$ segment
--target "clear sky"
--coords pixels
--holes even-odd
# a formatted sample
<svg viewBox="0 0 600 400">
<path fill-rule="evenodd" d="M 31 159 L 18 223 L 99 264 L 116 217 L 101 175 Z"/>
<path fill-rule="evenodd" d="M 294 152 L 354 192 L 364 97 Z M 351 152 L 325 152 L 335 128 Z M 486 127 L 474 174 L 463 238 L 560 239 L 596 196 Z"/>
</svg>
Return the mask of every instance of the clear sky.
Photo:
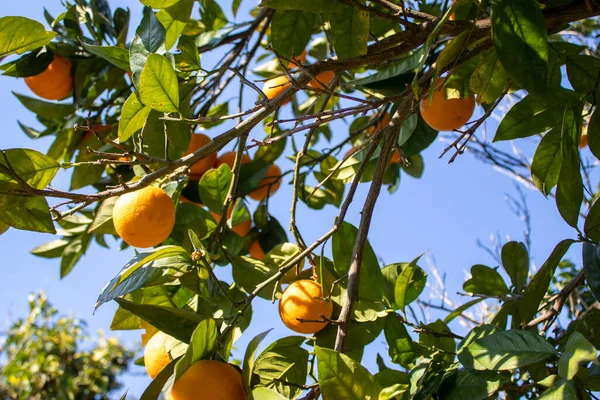
<svg viewBox="0 0 600 400">
<path fill-rule="evenodd" d="M 477 238 L 488 244 L 490 234 L 500 233 L 504 241 L 523 239 L 523 224 L 511 211 L 505 200 L 505 194 L 517 195 L 513 180 L 468 155 L 460 156 L 452 166 L 437 158 L 446 145 L 438 140 L 422 154 L 425 160 L 425 173 L 420 181 L 403 174 L 399 190 L 391 196 L 384 189 L 377 203 L 369 238 L 378 256 L 387 263 L 409 261 L 426 250 L 427 254 L 421 265 L 429 273 L 434 262 L 446 282 L 448 295 L 459 304 L 468 300 L 457 295 L 472 265 L 480 263 L 495 267 L 494 261 L 476 245 Z M 42 289 L 48 293 L 49 300 L 64 313 L 73 313 L 87 321 L 90 334 L 95 335 L 98 329 L 108 331 L 115 305 L 103 305 L 94 315 L 93 307 L 99 292 L 133 254 L 132 248 L 119 252 L 115 242 L 110 243 L 115 249 L 108 251 L 93 244 L 85 256 L 65 279 L 59 280 L 59 261 L 33 257 L 28 250 L 55 238 L 49 235 L 11 229 L 0 237 L 0 331 L 4 331 L 11 321 L 27 313 L 27 293 Z M 32 95 L 22 80 L 0 76 L 0 120 L 3 126 L 0 132 L 0 149 L 26 147 L 46 152 L 51 142 L 48 138 L 32 141 L 20 129 L 17 120 L 31 126 L 36 126 L 35 116 L 24 108 L 11 92 Z M 539 192 L 526 190 L 532 221 L 532 259 L 536 266 L 540 266 L 559 241 L 576 235 L 560 217 L 553 200 L 544 198 Z M 268 327 L 275 327 L 264 343 L 268 343 L 276 338 L 293 334 L 280 323 L 275 306 L 261 299 L 253 303 L 254 318 L 250 327 L 236 346 L 235 358 L 242 358 L 247 341 Z M 320 211 L 312 211 L 299 202 L 298 221 L 307 241 L 314 240 L 330 228 L 338 211 L 331 205 Z M 21 15 L 43 22 L 43 6 L 56 16 L 63 10 L 59 0 L 4 1 L 0 16 Z M 270 202 L 271 211 L 286 228 L 289 222 L 289 208 L 292 195 L 291 186 L 285 182 Z M 142 368 L 134 366 L 125 380 L 131 398 L 138 398 L 149 381 Z M 141 16 L 141 4 L 136 0 L 109 0 L 111 7 L 129 7 L 132 11 L 131 35 Z M 347 221 L 357 224 L 369 184 L 362 184 L 348 215 Z M 368 368 L 376 372 L 374 361 L 377 352 L 388 354 L 381 336 L 372 345 L 374 351 L 366 352 L 364 359 Z M 113 332 L 129 345 L 139 344 L 139 332 Z M 68 190 L 69 173 L 58 174 L 53 186 Z M 342 138 L 349 132 L 347 126 L 340 123 L 333 126 L 334 140 Z M 256 0 L 244 0 L 239 16 L 245 18 L 244 10 L 254 5 Z M 569 254 L 573 260 L 580 260 L 580 247 L 575 245 Z M 283 159 L 278 162 L 284 171 L 292 168 L 292 163 Z M 495 121 L 487 124 L 488 133 L 495 132 Z M 222 126 L 208 132 L 212 136 L 223 131 Z M 221 276 L 228 277 L 228 267 L 218 271 Z M 258 129 L 251 134 L 260 139 L 263 133 Z M 229 10 L 230 2 L 220 2 L 225 10 Z M 459 332 L 462 328 L 454 321 L 452 326 Z"/>
</svg>

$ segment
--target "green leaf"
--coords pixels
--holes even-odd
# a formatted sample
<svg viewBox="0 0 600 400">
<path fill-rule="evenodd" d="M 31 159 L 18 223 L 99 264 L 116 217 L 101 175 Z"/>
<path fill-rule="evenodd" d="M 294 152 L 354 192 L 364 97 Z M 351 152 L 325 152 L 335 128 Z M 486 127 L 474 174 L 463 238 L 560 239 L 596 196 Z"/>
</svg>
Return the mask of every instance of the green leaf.
<svg viewBox="0 0 600 400">
<path fill-rule="evenodd" d="M 421 330 L 419 333 L 419 344 L 430 348 L 434 351 L 442 350 L 444 353 L 443 358 L 446 364 L 451 364 L 454 360 L 454 355 L 456 352 L 456 340 L 449 336 L 452 332 L 446 324 L 441 320 L 439 319 L 434 322 L 427 324 L 428 325 L 421 324 Z"/>
<path fill-rule="evenodd" d="M 600 299 L 600 257 L 597 246 L 587 242 L 583 242 L 583 268 L 587 284 L 596 299 Z"/>
<path fill-rule="evenodd" d="M 173 375 L 175 366 L 179 359 L 173 359 L 169 364 L 165 366 L 153 381 L 149 384 L 141 395 L 140 400 L 157 400 L 160 396 L 165 386 L 169 387 L 168 383 L 172 381 L 172 375 Z"/>
<path fill-rule="evenodd" d="M 404 74 L 417 68 L 420 64 L 420 60 L 422 59 L 424 51 L 424 47 L 420 47 L 420 48 L 411 53 L 407 53 L 396 65 L 379 71 L 366 77 L 353 80 L 348 83 L 358 86 L 363 86 L 382 81 L 386 81 L 390 79 Z M 412 74 L 408 81 L 412 80 Z"/>
<path fill-rule="evenodd" d="M 499 371 L 502 370 L 510 370 L 518 368 L 541 361 L 556 355 L 555 349 L 546 340 L 536 332 L 521 330 L 512 330 L 508 331 L 500 331 L 476 340 L 467 346 L 465 350 L 474 358 L 474 367 L 477 371 L 486 369 Z"/>
<path fill-rule="evenodd" d="M 418 344 L 413 341 L 407 330 L 399 317 L 392 313 L 385 318 L 386 321 L 384 329 L 385 338 L 388 345 L 388 352 L 392 362 L 408 368 L 416 359 L 420 354 L 420 348 Z"/>
<path fill-rule="evenodd" d="M 465 45 L 470 35 L 469 30 L 464 30 L 450 41 L 446 43 L 442 50 L 439 54 L 436 61 L 436 73 L 434 79 L 435 81 L 439 76 L 441 71 L 445 70 L 445 67 L 449 65 L 455 61 L 461 52 L 465 50 Z"/>
<path fill-rule="evenodd" d="M 129 50 L 121 47 L 111 46 L 98 46 L 82 43 L 83 47 L 89 52 L 109 62 L 119 68 L 125 71 L 130 71 L 130 61 Z"/>
<path fill-rule="evenodd" d="M 29 97 L 13 92 L 13 93 L 27 109 L 35 113 L 39 117 L 45 118 L 49 120 L 63 120 L 68 116 L 72 115 L 75 110 L 73 104 L 67 104 L 48 102 Z"/>
<path fill-rule="evenodd" d="M 136 34 L 132 40 L 129 47 L 130 55 L 130 69 L 133 74 L 133 81 L 136 87 L 139 88 L 139 81 L 141 73 L 146 64 L 149 54 L 153 53 L 164 54 L 166 51 L 164 44 L 166 37 L 166 31 L 164 27 L 156 17 L 151 8 L 145 8 L 142 20 L 136 31 Z"/>
<path fill-rule="evenodd" d="M 189 21 L 194 3 L 194 0 L 180 0 L 178 3 L 170 7 L 161 10 L 155 15 L 165 28 L 166 32 L 164 45 L 167 50 L 171 48 L 177 41 Z"/>
<path fill-rule="evenodd" d="M 496 100 L 504 91 L 508 82 L 508 76 L 498 57 L 497 53 L 492 48 L 479 56 L 480 60 L 478 65 L 472 75 L 469 84 L 471 89 L 474 93 L 479 95 L 478 99 L 481 103 L 488 104 Z"/>
<path fill-rule="evenodd" d="M 203 25 L 205 26 L 207 30 L 217 31 L 225 26 L 228 22 L 226 17 L 224 13 L 216 0 L 200 0 L 201 5 L 200 12 Z"/>
<path fill-rule="evenodd" d="M 196 71 L 200 70 L 201 66 L 200 58 L 197 47 L 194 40 L 187 36 L 182 35 L 179 39 L 177 46 L 177 49 L 181 52 L 175 55 L 175 59 L 177 68 L 181 71 L 186 72 Z"/>
<path fill-rule="evenodd" d="M 65 248 L 63 252 L 60 268 L 60 277 L 61 279 L 68 275 L 85 252 L 89 243 L 90 236 L 85 233 L 78 236 L 69 243 Z"/>
<path fill-rule="evenodd" d="M 464 311 L 473 306 L 486 299 L 484 297 L 480 297 L 463 304 L 448 314 L 444 320 L 444 323 L 448 324 L 449 323 L 457 317 L 461 315 Z"/>
<path fill-rule="evenodd" d="M 405 156 L 410 157 L 420 153 L 431 145 L 437 137 L 439 132 L 433 129 L 426 124 L 419 114 L 415 130 L 407 141 L 402 147 Z"/>
<path fill-rule="evenodd" d="M 151 110 L 151 108 L 143 105 L 138 99 L 136 93 L 132 93 L 123 105 L 119 122 L 118 133 L 119 140 L 121 143 L 127 141 L 133 134 L 142 129 Z"/>
<path fill-rule="evenodd" d="M 307 376 L 309 352 L 301 347 L 307 338 L 300 336 L 291 336 L 279 339 L 268 346 L 256 359 L 254 373 L 261 379 L 257 385 L 264 386 L 275 390 L 287 399 L 295 398 L 302 393 L 301 386 L 305 384 Z"/>
<path fill-rule="evenodd" d="M 196 327 L 204 318 L 200 315 L 194 312 L 175 308 L 148 304 L 137 304 L 121 298 L 115 299 L 119 305 L 163 332 L 183 342 L 188 343 Z"/>
<path fill-rule="evenodd" d="M 579 332 L 575 332 L 570 335 L 569 339 L 558 362 L 558 374 L 563 378 L 567 380 L 573 379 L 578 372 L 580 367 L 591 362 L 599 364 L 596 348 Z"/>
<path fill-rule="evenodd" d="M 562 143 L 561 130 L 555 127 L 548 132 L 541 140 L 535 152 L 531 166 L 531 171 L 532 179 L 537 188 L 546 196 L 550 193 L 553 188 L 558 182 L 560 172 L 563 162 L 563 154 L 561 146 Z"/>
<path fill-rule="evenodd" d="M 149 7 L 159 9 L 170 7 L 178 3 L 183 0 L 140 0 L 141 3 Z"/>
<path fill-rule="evenodd" d="M 369 37 L 369 28 L 370 24 L 369 13 L 354 6 L 350 6 L 344 5 L 340 12 L 329 14 L 328 18 L 331 25 L 331 35 L 334 47 L 339 60 L 342 60 L 363 55 L 367 53 L 367 44 Z M 326 4 L 331 2 L 322 2 Z"/>
<path fill-rule="evenodd" d="M 227 164 L 223 164 L 217 169 L 212 169 L 206 172 L 199 181 L 198 189 L 203 203 L 212 211 L 220 215 L 231 184 L 232 176 L 232 172 Z"/>
<path fill-rule="evenodd" d="M 301 253 L 301 248 L 296 244 L 284 242 L 277 245 L 270 250 L 268 252 L 263 259 L 263 262 L 267 265 L 279 268 L 286 264 L 290 260 L 294 257 Z M 304 259 L 301 259 L 298 266 L 299 270 L 302 270 L 304 265 Z"/>
<path fill-rule="evenodd" d="M 166 57 L 156 54 L 150 54 L 141 75 L 139 83 L 139 89 L 140 99 L 143 104 L 157 111 L 166 112 L 178 112 L 179 106 L 179 88 L 176 74 L 170 62 Z"/>
<path fill-rule="evenodd" d="M 558 243 L 548 258 L 529 283 L 524 292 L 519 307 L 519 311 L 521 318 L 521 323 L 524 325 L 531 321 L 536 314 L 540 304 L 549 287 L 552 278 L 560 261 L 570 247 L 575 241 L 570 239 L 566 239 Z"/>
<path fill-rule="evenodd" d="M 231 261 L 232 267 L 232 274 L 235 282 L 247 293 L 251 293 L 256 287 L 258 285 L 279 271 L 275 265 L 267 265 L 261 261 L 248 257 L 242 256 L 240 257 L 233 257 Z M 267 300 L 271 300 L 273 293 L 280 294 L 281 290 L 279 283 L 274 282 L 257 295 Z M 275 289 L 275 285 L 277 285 L 277 289 Z"/>
<path fill-rule="evenodd" d="M 242 379 L 244 387 L 246 393 L 250 393 L 252 387 L 251 380 L 255 365 L 255 356 L 259 346 L 262 341 L 266 336 L 273 328 L 259 334 L 252 339 L 248 345 L 244 356 L 242 372 Z"/>
<path fill-rule="evenodd" d="M 600 76 L 600 59 L 596 57 L 587 55 L 577 55 L 567 58 L 566 67 L 569 80 L 573 88 L 580 94 L 586 94 L 596 88 L 598 80 Z"/>
<path fill-rule="evenodd" d="M 555 400 L 576 399 L 578 398 L 576 385 L 574 381 L 566 381 L 562 379 L 555 383 L 548 389 L 544 391 L 538 399 L 539 400 Z"/>
<path fill-rule="evenodd" d="M 289 397 L 285 397 L 273 390 L 269 389 L 265 387 L 256 387 L 256 388 L 252 390 L 252 398 L 256 399 L 265 400 L 285 400 Z"/>
<path fill-rule="evenodd" d="M 597 107 L 593 114 L 590 118 L 587 131 L 588 137 L 588 146 L 590 150 L 595 157 L 600 159 L 600 108 Z"/>
<path fill-rule="evenodd" d="M 116 197 L 112 197 L 103 201 L 95 215 L 94 220 L 90 226 L 88 230 L 89 233 L 112 234 L 116 234 L 116 231 L 114 227 L 113 218 L 112 220 L 114 206 L 118 198 Z"/>
<path fill-rule="evenodd" d="M 339 0 L 324 1 L 320 0 L 262 0 L 259 7 L 272 8 L 278 10 L 298 10 L 316 13 L 333 13 L 342 12 L 346 6 Z"/>
<path fill-rule="evenodd" d="M 474 327 L 469 333 L 458 345 L 457 355 L 458 359 L 462 365 L 468 369 L 473 370 L 475 369 L 475 361 L 471 353 L 467 352 L 467 347 L 472 343 L 477 340 L 481 338 L 492 334 L 501 330 L 497 325 L 491 324 L 484 324 Z"/>
<path fill-rule="evenodd" d="M 381 370 L 380 366 L 380 372 L 375 375 L 375 381 L 383 388 L 379 396 L 379 400 L 395 399 L 402 398 L 403 394 L 408 391 L 410 383 L 408 373 L 390 369 Z M 379 363 L 380 357 L 378 353 L 378 365 Z"/>
<path fill-rule="evenodd" d="M 529 269 L 529 256 L 525 244 L 521 242 L 512 241 L 507 243 L 502 247 L 501 254 L 501 258 L 503 267 L 511 279 L 513 286 L 520 292 L 526 283 Z"/>
<path fill-rule="evenodd" d="M 590 209 L 587 215 L 584 226 L 584 231 L 586 236 L 595 242 L 600 242 L 600 202 L 596 201 Z"/>
<path fill-rule="evenodd" d="M 32 197 L 32 198 L 12 196 L 0 195 L 0 222 L 1 222 L 17 229 L 56 234 L 56 230 L 53 224 L 49 209 L 48 203 L 44 197 Z M 2 203 L 6 200 L 10 208 L 5 204 Z"/>
<path fill-rule="evenodd" d="M 411 114 L 402 122 L 398 139 L 398 146 L 402 146 L 409 140 L 416 129 L 418 121 L 418 113 Z"/>
<path fill-rule="evenodd" d="M 380 301 L 382 294 L 382 275 L 377 258 L 370 244 L 367 242 L 364 248 L 361 269 L 361 277 L 359 285 L 359 293 L 360 299 L 376 301 Z M 332 237 L 332 248 L 335 271 L 339 278 L 347 274 L 352 260 L 353 250 L 358 231 L 354 226 L 347 222 L 343 222 L 341 226 Z"/>
<path fill-rule="evenodd" d="M 42 50 L 37 51 L 33 51 L 11 62 L 1 65 L 0 66 L 0 70 L 5 70 L 1 75 L 15 77 L 28 77 L 40 74 L 45 71 L 54 59 L 54 54 L 48 48 L 42 48 Z"/>
<path fill-rule="evenodd" d="M 361 365 L 350 358 L 346 355 L 332 350 L 316 346 L 315 353 L 317 357 L 319 385 L 324 400 L 347 399 L 363 400 L 368 398 L 377 399 L 381 390 L 381 388 L 372 375 Z"/>
<path fill-rule="evenodd" d="M 556 203 L 559 211 L 564 220 L 572 227 L 577 228 L 580 208 L 584 197 L 584 190 L 580 167 L 580 160 L 577 145 L 572 138 L 577 137 L 577 125 L 571 109 L 567 108 L 565 112 L 565 117 L 563 122 L 562 137 L 562 141 L 563 163 L 561 168 L 557 185 L 556 196 Z M 570 115 L 570 119 L 567 115 Z"/>
<path fill-rule="evenodd" d="M 531 93 L 535 95 L 542 95 L 546 90 L 548 71 L 548 35 L 545 25 L 545 20 L 538 3 L 534 0 L 493 0 L 491 14 L 492 38 L 501 63 L 512 79 Z"/>
<path fill-rule="evenodd" d="M 183 375 L 192 364 L 201 359 L 206 358 L 215 351 L 217 343 L 217 326 L 214 319 L 207 319 L 200 322 L 193 332 L 186 353 L 175 366 L 175 382 Z"/>
<path fill-rule="evenodd" d="M 0 151 L 0 164 L 10 169 L 30 186 L 36 189 L 44 189 L 49 185 L 60 168 L 60 164 L 51 158 L 35 150 L 27 149 L 9 149 Z M 21 185 L 14 178 L 0 170 L 0 185 L 15 184 Z"/>
<path fill-rule="evenodd" d="M 482 265 L 474 265 L 471 269 L 471 273 L 472 277 L 463 284 L 463 288 L 466 292 L 492 296 L 501 296 L 509 294 L 509 290 L 501 275 L 496 271 L 498 270 Z"/>
<path fill-rule="evenodd" d="M 442 399 L 447 400 L 483 400 L 487 399 L 496 393 L 505 381 L 501 375 L 493 371 L 458 371 L 456 375 L 444 382 L 442 389 Z M 447 389 L 446 385 L 450 386 Z"/>
<path fill-rule="evenodd" d="M 405 307 L 413 301 L 417 299 L 425 287 L 427 276 L 423 270 L 417 265 L 417 263 L 421 256 L 419 256 L 407 265 L 402 266 L 402 270 L 398 275 L 398 277 L 394 285 L 394 298 L 396 307 L 405 313 Z"/>
<path fill-rule="evenodd" d="M 22 54 L 27 51 L 32 50 L 47 45 L 53 38 L 57 36 L 57 32 L 48 32 L 41 23 L 24 17 L 16 16 L 8 16 L 0 18 L 0 59 L 12 53 Z"/>
<path fill-rule="evenodd" d="M 394 310 L 398 309 L 395 299 L 395 286 L 399 276 L 409 265 L 409 263 L 395 263 L 384 267 L 382 270 L 383 284 L 384 298 Z M 405 295 L 405 302 L 408 301 L 407 304 L 415 300 L 420 295 L 426 284 L 427 278 L 427 274 L 419 267 L 416 268 L 413 273 L 412 280 L 413 284 L 409 286 Z"/>
<path fill-rule="evenodd" d="M 148 115 L 141 134 L 140 135 L 142 152 L 153 156 L 172 160 L 181 157 L 186 151 L 190 142 L 191 134 L 190 125 L 184 122 L 174 121 L 167 121 L 161 120 L 163 114 L 153 110 Z"/>
<path fill-rule="evenodd" d="M 30 253 L 37 256 L 47 258 L 56 258 L 61 256 L 65 247 L 69 244 L 69 240 L 63 239 L 57 239 L 39 246 L 31 250 Z"/>
<path fill-rule="evenodd" d="M 310 40 L 312 32 L 316 19 L 316 14 L 302 11 L 297 11 L 275 10 L 271 24 L 271 39 L 273 47 L 278 53 L 285 57 L 290 58 L 301 54 Z"/>
</svg>

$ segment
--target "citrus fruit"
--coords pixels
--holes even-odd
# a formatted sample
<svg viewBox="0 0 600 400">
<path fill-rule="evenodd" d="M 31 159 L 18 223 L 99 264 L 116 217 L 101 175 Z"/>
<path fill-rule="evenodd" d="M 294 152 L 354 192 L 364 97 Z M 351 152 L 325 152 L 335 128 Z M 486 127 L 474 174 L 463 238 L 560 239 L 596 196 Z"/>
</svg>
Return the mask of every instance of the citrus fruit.
<svg viewBox="0 0 600 400">
<path fill-rule="evenodd" d="M 248 234 L 248 233 L 251 229 L 251 220 L 250 220 L 243 222 L 234 226 L 233 226 L 231 230 L 236 233 L 240 236 L 243 237 Z M 210 213 L 216 221 L 218 223 L 220 222 L 221 218 L 221 214 L 218 214 L 211 211 Z M 228 220 L 230 218 L 233 210 L 234 206 L 232 205 L 229 210 L 227 216 Z"/>
<path fill-rule="evenodd" d="M 285 290 L 280 298 L 279 309 L 279 313 L 283 322 L 287 327 L 296 332 L 306 334 L 312 334 L 317 332 L 326 327 L 327 323 L 323 322 L 301 322 L 301 320 L 307 320 L 316 321 L 322 319 L 321 314 L 323 314 L 327 319 L 331 318 L 333 307 L 331 302 L 326 302 L 322 299 L 323 295 L 321 287 L 318 283 L 312 280 L 299 280 L 290 284 Z"/>
<path fill-rule="evenodd" d="M 375 116 L 373 119 L 377 118 L 378 120 L 375 124 L 368 127 L 367 129 L 367 133 L 369 136 L 373 136 L 381 130 L 388 126 L 391 120 L 390 115 L 390 114 L 386 112 L 383 116 L 379 115 Z"/>
<path fill-rule="evenodd" d="M 474 96 L 457 99 L 447 99 L 442 84 L 442 78 L 436 82 L 435 87 L 431 101 L 429 101 L 429 96 L 425 96 L 420 102 L 420 107 L 421 115 L 425 122 L 432 128 L 439 131 L 451 131 L 459 128 L 465 125 L 469 120 L 473 113 L 475 105 L 475 100 Z"/>
<path fill-rule="evenodd" d="M 251 245 L 249 249 L 249 254 L 252 258 L 260 260 L 263 260 L 265 256 L 263 249 L 262 249 L 258 240 L 254 240 Z"/>
<path fill-rule="evenodd" d="M 240 372 L 230 364 L 212 360 L 200 360 L 190 366 L 180 378 L 174 383 L 169 396 L 169 400 L 245 400 L 246 398 Z"/>
<path fill-rule="evenodd" d="M 47 68 L 41 73 L 37 75 L 25 78 L 25 82 L 32 92 L 42 98 L 49 100 L 61 100 L 72 94 L 73 88 L 73 75 L 71 71 L 72 64 L 66 59 L 55 55 L 53 60 Z"/>
<path fill-rule="evenodd" d="M 158 375 L 163 368 L 171 362 L 171 360 L 165 348 L 165 342 L 168 337 L 165 333 L 158 331 L 149 339 L 144 350 L 144 365 L 149 376 L 153 379 Z"/>
<path fill-rule="evenodd" d="M 159 244 L 169 236 L 175 224 L 175 208 L 172 200 L 166 192 L 156 186 L 149 186 L 139 190 L 121 195 L 114 205 L 113 214 L 113 220 L 115 228 L 120 237 L 129 245 L 142 248 L 151 247 Z"/>
<path fill-rule="evenodd" d="M 402 159 L 398 150 L 396 149 L 395 149 L 392 155 L 390 162 L 393 163 L 399 163 L 403 160 Z"/>
<path fill-rule="evenodd" d="M 282 76 L 278 76 L 268 80 L 264 84 L 262 90 L 268 99 L 272 99 L 278 96 L 286 90 L 290 85 L 290 83 L 287 76 L 283 75 Z M 291 99 L 291 97 L 282 102 L 282 106 L 288 103 Z"/>
<path fill-rule="evenodd" d="M 194 180 L 199 180 L 209 169 L 213 168 L 217 160 L 217 155 L 215 151 L 207 156 L 190 166 L 190 177 Z M 191 154 L 204 146 L 212 140 L 207 136 L 203 134 L 192 134 L 192 136 L 185 155 Z"/>
<path fill-rule="evenodd" d="M 315 78 L 315 79 L 311 81 L 307 84 L 310 88 L 324 89 L 323 85 L 327 86 L 331 83 L 335 76 L 335 73 L 332 71 L 327 71 L 317 74 Z"/>
<path fill-rule="evenodd" d="M 306 55 L 307 57 L 306 49 L 304 49 L 302 53 L 298 56 L 294 57 L 293 60 L 295 62 L 290 62 L 288 65 L 288 69 L 290 69 L 297 68 L 297 64 L 304 64 L 306 61 Z"/>
<path fill-rule="evenodd" d="M 277 165 L 273 164 L 269 166 L 269 167 L 263 179 L 255 190 L 249 193 L 249 197 L 255 200 L 260 201 L 277 191 L 281 183 L 281 177 L 282 173 L 280 169 Z"/>
<path fill-rule="evenodd" d="M 237 152 L 231 151 L 227 152 L 220 155 L 217 160 L 216 167 L 217 168 L 223 164 L 227 164 L 230 168 L 231 169 L 233 169 L 233 167 Z M 243 153 L 242 155 L 241 162 L 243 164 L 245 164 L 251 161 L 251 159 L 247 154 Z"/>
<path fill-rule="evenodd" d="M 588 137 L 587 133 L 585 133 L 581 135 L 578 147 L 581 149 L 586 147 L 588 144 Z"/>
</svg>

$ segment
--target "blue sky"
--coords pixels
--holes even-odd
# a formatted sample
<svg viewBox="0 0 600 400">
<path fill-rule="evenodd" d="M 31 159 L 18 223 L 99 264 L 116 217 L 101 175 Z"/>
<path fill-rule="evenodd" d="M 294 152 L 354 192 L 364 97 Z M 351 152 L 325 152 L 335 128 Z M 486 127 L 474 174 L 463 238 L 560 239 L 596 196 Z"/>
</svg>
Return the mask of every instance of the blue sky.
<svg viewBox="0 0 600 400">
<path fill-rule="evenodd" d="M 423 252 L 427 252 L 425 262 L 420 264 L 430 273 L 433 259 L 441 275 L 446 275 L 447 294 L 459 304 L 468 300 L 456 295 L 461 290 L 466 274 L 472 265 L 480 263 L 495 267 L 494 261 L 476 245 L 477 238 L 488 244 L 490 234 L 500 233 L 504 241 L 522 239 L 523 224 L 511 211 L 505 200 L 505 194 L 517 195 L 513 180 L 476 160 L 468 154 L 460 156 L 452 166 L 437 158 L 446 144 L 437 141 L 423 153 L 425 161 L 425 173 L 420 181 L 404 175 L 399 189 L 393 196 L 383 191 L 378 201 L 370 231 L 369 239 L 377 255 L 387 263 L 409 261 Z M 29 250 L 54 238 L 49 235 L 11 229 L 0 237 L 0 248 L 3 260 L 0 264 L 0 331 L 4 331 L 11 321 L 27 312 L 27 293 L 42 289 L 46 291 L 50 300 L 62 313 L 73 313 L 87 321 L 92 335 L 100 328 L 107 332 L 115 308 L 112 304 L 104 305 L 93 315 L 93 307 L 98 294 L 105 284 L 114 276 L 133 254 L 132 248 L 119 253 L 114 241 L 111 251 L 92 245 L 86 255 L 65 279 L 59 280 L 59 261 L 38 258 L 29 254 Z M 0 134 L 0 148 L 26 147 L 45 152 L 51 143 L 50 139 L 31 140 L 18 128 L 17 119 L 30 126 L 36 125 L 34 116 L 21 105 L 11 92 L 32 95 L 21 79 L 0 77 L 0 118 L 3 128 Z M 544 198 L 539 192 L 525 190 L 532 217 L 532 260 L 538 267 L 561 239 L 575 236 L 575 232 L 560 218 L 553 200 Z M 236 346 L 235 358 L 241 358 L 247 342 L 268 327 L 275 328 L 264 343 L 293 333 L 284 327 L 277 316 L 276 306 L 260 299 L 254 303 L 254 318 L 250 327 Z M 338 210 L 329 205 L 322 211 L 311 211 L 300 202 L 297 219 L 306 241 L 314 240 L 330 229 Z M 10 1 L 3 4 L 0 16 L 19 15 L 43 21 L 43 6 L 56 16 L 63 10 L 59 0 L 29 0 L 20 2 Z M 284 184 L 270 202 L 271 212 L 287 228 L 292 194 L 290 185 Z M 133 373 L 125 379 L 131 398 L 137 398 L 149 382 L 142 368 L 132 366 Z M 369 184 L 362 184 L 348 215 L 347 221 L 357 224 Z M 141 6 L 137 0 L 109 0 L 113 9 L 118 6 L 131 8 L 133 23 L 140 20 Z M 364 359 L 368 368 L 376 372 L 374 361 L 376 352 L 387 353 L 382 338 L 378 338 Z M 139 341 L 139 332 L 111 332 L 132 346 Z M 69 172 L 61 172 L 54 183 L 55 188 L 68 189 Z M 347 136 L 347 126 L 340 123 L 333 126 L 334 139 Z M 569 254 L 573 260 L 580 260 L 580 247 L 575 245 Z M 284 171 L 292 168 L 292 163 L 283 159 L 278 162 Z M 222 126 L 208 132 L 212 136 L 226 129 Z M 493 121 L 487 124 L 488 132 L 493 133 L 496 127 Z M 243 8 L 254 6 L 254 0 L 244 0 Z M 223 278 L 229 276 L 228 267 L 218 271 Z M 260 139 L 263 132 L 259 129 L 251 134 Z M 453 326 L 459 332 L 462 328 L 454 321 Z M 533 141 L 521 141 L 531 148 Z M 242 9 L 239 14 L 242 19 L 246 15 Z M 202 63 L 210 62 L 212 58 L 205 58 Z"/>
</svg>

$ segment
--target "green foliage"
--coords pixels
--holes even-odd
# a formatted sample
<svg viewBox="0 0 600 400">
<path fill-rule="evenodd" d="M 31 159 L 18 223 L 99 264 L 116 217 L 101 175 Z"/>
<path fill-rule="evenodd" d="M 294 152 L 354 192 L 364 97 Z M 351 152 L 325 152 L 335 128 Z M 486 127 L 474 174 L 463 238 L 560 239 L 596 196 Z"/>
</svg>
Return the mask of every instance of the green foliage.
<svg viewBox="0 0 600 400">
<path fill-rule="evenodd" d="M 114 338 L 101 336 L 92 344 L 82 344 L 90 339 L 85 332 L 85 322 L 73 317 L 61 316 L 58 312 L 48 301 L 42 292 L 30 296 L 29 301 L 30 315 L 26 318 L 14 321 L 8 330 L 2 335 L 0 356 L 3 361 L 0 365 L 0 397 L 10 399 L 34 398 L 47 399 L 52 398 L 61 399 L 68 395 L 80 399 L 108 399 L 110 393 L 115 393 L 123 387 L 118 377 L 129 369 L 129 363 L 134 359 L 134 352 L 124 347 Z"/>
</svg>

